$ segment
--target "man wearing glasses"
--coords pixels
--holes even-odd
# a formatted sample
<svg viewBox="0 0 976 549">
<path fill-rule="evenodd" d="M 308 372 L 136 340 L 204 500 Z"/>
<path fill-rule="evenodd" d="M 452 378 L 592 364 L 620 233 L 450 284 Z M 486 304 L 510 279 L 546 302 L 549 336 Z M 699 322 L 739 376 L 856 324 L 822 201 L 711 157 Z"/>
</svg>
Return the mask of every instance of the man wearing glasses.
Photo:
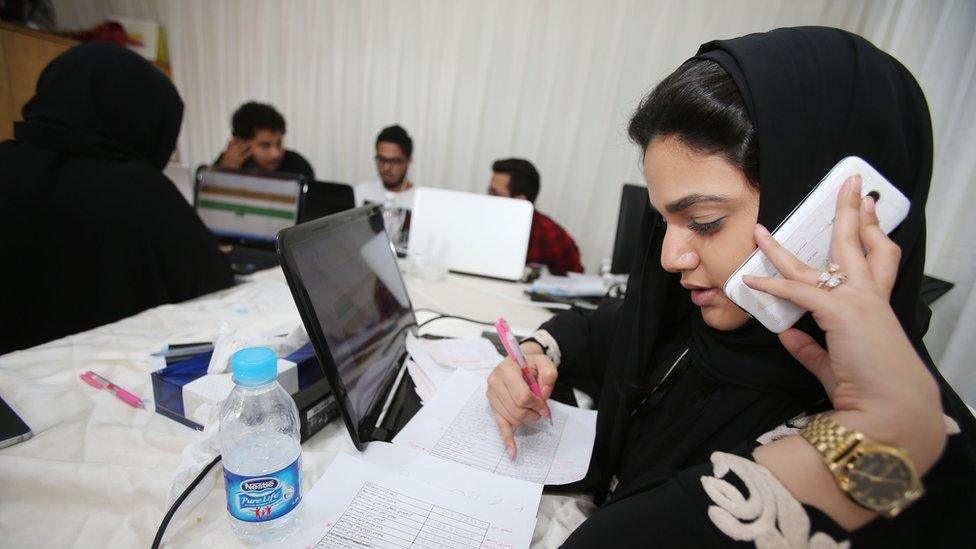
<svg viewBox="0 0 976 549">
<path fill-rule="evenodd" d="M 363 182 L 354 187 L 356 205 L 360 206 L 366 203 L 382 204 L 406 210 L 412 209 L 414 191 L 414 186 L 407 178 L 413 148 L 412 139 L 400 125 L 393 125 L 383 129 L 377 137 L 375 147 L 375 161 L 380 180 Z"/>
</svg>

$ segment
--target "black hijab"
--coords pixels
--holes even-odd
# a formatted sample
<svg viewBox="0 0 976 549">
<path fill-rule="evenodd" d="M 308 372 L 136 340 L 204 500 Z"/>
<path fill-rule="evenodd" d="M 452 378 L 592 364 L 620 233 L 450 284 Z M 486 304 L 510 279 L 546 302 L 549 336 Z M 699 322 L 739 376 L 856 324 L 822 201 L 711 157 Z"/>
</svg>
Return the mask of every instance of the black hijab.
<svg viewBox="0 0 976 549">
<path fill-rule="evenodd" d="M 38 79 L 36 95 L 21 110 L 25 121 L 16 124 L 16 139 L 39 144 L 47 149 L 109 158 L 142 160 L 161 170 L 167 163 L 174 150 L 182 120 L 183 103 L 171 81 L 161 72 L 132 51 L 112 44 L 90 43 L 73 48 L 53 60 L 43 71 Z"/>
<path fill-rule="evenodd" d="M 174 86 L 164 74 L 133 52 L 115 45 L 93 43 L 76 46 L 54 59 L 40 75 L 35 96 L 23 107 L 24 121 L 15 124 L 15 139 L 0 144 L 0 244 L 7 258 L 0 283 L 2 309 L 1 354 L 120 319 L 158 304 L 180 301 L 228 286 L 234 281 L 228 263 L 218 251 L 216 241 L 172 183 L 160 171 L 173 153 L 184 107 Z"/>
<path fill-rule="evenodd" d="M 974 427 L 971 415 L 934 368 L 922 342 L 930 313 L 919 299 L 925 244 L 925 207 L 932 167 L 932 132 L 927 104 L 915 79 L 899 62 L 860 37 L 837 29 L 809 27 L 781 29 L 702 45 L 696 58 L 715 61 L 731 75 L 744 99 L 758 138 L 760 203 L 759 221 L 769 228 L 776 227 L 838 160 L 856 154 L 871 163 L 912 201 L 908 218 L 890 235 L 903 251 L 891 304 L 904 329 L 941 385 L 945 410 L 964 430 L 951 440 L 945 457 L 928 476 L 963 479 L 970 490 L 974 483 Z M 722 332 L 706 326 L 679 283 L 679 276 L 664 271 L 659 263 L 664 229 L 649 207 L 645 216 L 645 258 L 632 274 L 609 356 L 608 379 L 601 392 L 597 439 L 589 480 L 601 488 L 617 470 L 627 443 L 632 412 L 670 366 L 675 349 L 687 344 L 692 360 L 704 377 L 727 387 L 706 411 L 714 420 L 697 423 L 699 430 L 684 433 L 666 449 L 675 460 L 659 462 L 660 468 L 674 467 L 716 438 L 747 442 L 800 411 L 811 411 L 825 396 L 819 382 L 782 348 L 776 336 L 753 320 L 737 330 Z M 823 337 L 808 314 L 798 326 L 816 337 Z M 752 415 L 750 422 L 730 418 L 734 415 Z M 927 481 L 931 501 L 938 497 Z"/>
</svg>

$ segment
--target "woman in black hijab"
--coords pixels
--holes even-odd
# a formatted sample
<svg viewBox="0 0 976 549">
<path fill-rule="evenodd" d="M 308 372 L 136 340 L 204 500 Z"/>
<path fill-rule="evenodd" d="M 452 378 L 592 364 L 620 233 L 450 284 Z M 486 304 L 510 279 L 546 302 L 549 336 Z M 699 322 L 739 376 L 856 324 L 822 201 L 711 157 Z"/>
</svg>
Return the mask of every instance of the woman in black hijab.
<svg viewBox="0 0 976 549">
<path fill-rule="evenodd" d="M 23 108 L 24 121 L 15 124 L 15 139 L 0 143 L 0 223 L 6 260 L 3 267 L 1 354 L 95 327 L 164 303 L 177 302 L 230 286 L 234 277 L 214 238 L 171 182 L 160 172 L 173 152 L 181 123 L 183 104 L 174 86 L 161 72 L 133 52 L 119 46 L 93 43 L 74 47 L 50 62 L 39 78 L 36 94 Z"/>
<path fill-rule="evenodd" d="M 976 426 L 967 408 L 938 374 L 922 342 L 930 314 L 918 298 L 924 258 L 924 212 L 932 165 L 932 137 L 927 105 L 917 83 L 901 64 L 860 37 L 833 28 L 794 28 L 708 43 L 644 99 L 631 121 L 630 135 L 642 150 L 651 203 L 643 236 L 646 255 L 629 279 L 627 299 L 586 317 L 566 313 L 551 319 L 524 346 L 547 397 L 557 377 L 594 395 L 598 407 L 597 434 L 589 473 L 579 486 L 593 491 L 601 508 L 568 539 L 567 546 L 714 546 L 745 542 L 767 547 L 856 545 L 943 546 L 971 539 L 966 518 L 974 516 Z M 868 160 L 912 201 L 909 216 L 887 239 L 877 226 L 873 199 L 861 199 L 859 179 L 849 180 L 839 196 L 832 243 L 833 258 L 850 278 L 832 291 L 816 287 L 818 273 L 783 251 L 762 227 L 776 227 L 836 162 L 852 154 Z M 905 452 L 921 477 L 926 495 L 897 506 L 897 518 L 880 518 L 839 488 L 811 439 L 818 433 L 839 433 L 830 421 Z M 749 286 L 792 300 L 813 312 L 779 338 L 745 315 L 720 292 L 723 282 L 758 244 L 788 280 L 753 279 Z M 546 412 L 541 401 L 529 394 L 517 368 L 507 360 L 490 376 L 488 393 L 501 431 L 513 450 L 512 427 Z M 875 490 L 906 479 L 883 467 L 867 477 Z M 811 416 L 832 409 L 833 416 Z"/>
</svg>

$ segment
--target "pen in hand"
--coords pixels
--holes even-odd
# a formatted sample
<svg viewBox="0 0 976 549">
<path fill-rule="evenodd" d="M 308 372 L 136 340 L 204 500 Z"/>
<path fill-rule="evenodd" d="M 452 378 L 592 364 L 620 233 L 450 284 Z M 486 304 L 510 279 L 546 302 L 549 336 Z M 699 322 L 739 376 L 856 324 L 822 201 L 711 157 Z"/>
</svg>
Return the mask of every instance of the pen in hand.
<svg viewBox="0 0 976 549">
<path fill-rule="evenodd" d="M 521 369 L 522 374 L 525 381 L 529 386 L 530 391 L 536 396 L 543 400 L 544 414 L 549 420 L 551 426 L 553 423 L 552 414 L 542 395 L 536 379 L 532 375 L 525 358 L 507 323 L 503 317 L 499 317 L 495 325 L 496 330 L 503 345 L 510 359 L 514 361 Z"/>
</svg>

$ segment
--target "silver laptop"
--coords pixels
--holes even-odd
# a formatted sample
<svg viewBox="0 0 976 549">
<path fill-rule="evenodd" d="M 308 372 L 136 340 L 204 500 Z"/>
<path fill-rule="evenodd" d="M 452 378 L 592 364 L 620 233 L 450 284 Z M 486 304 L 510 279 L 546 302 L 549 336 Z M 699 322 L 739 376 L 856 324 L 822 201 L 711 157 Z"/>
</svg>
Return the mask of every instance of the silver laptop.
<svg viewBox="0 0 976 549">
<path fill-rule="evenodd" d="M 534 208 L 531 201 L 424 187 L 419 187 L 415 192 L 410 231 L 409 255 L 424 254 L 455 272 L 515 281 L 523 277 Z"/>
</svg>

